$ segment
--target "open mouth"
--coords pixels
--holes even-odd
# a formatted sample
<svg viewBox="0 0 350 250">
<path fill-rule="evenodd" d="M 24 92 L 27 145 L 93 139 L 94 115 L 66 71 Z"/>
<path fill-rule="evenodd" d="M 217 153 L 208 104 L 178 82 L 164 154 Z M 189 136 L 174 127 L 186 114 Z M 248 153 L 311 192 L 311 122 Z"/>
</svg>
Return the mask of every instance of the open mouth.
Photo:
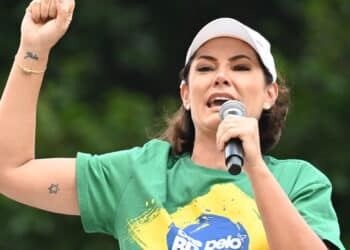
<svg viewBox="0 0 350 250">
<path fill-rule="evenodd" d="M 229 100 L 233 100 L 233 98 L 228 96 L 213 96 L 210 98 L 209 99 L 207 103 L 207 106 L 210 108 L 216 107 L 220 107 L 222 105 L 227 101 Z"/>
</svg>

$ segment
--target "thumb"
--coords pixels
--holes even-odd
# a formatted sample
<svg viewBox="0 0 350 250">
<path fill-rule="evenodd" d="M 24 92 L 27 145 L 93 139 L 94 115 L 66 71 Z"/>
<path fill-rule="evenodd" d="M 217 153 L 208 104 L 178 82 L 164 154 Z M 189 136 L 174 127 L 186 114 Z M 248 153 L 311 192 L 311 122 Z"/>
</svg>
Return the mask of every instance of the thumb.
<svg viewBox="0 0 350 250">
<path fill-rule="evenodd" d="M 30 7 L 27 7 L 25 13 L 24 17 L 22 21 L 23 22 L 27 22 L 32 21 L 32 15 Z"/>
<path fill-rule="evenodd" d="M 63 31 L 67 30 L 71 22 L 75 5 L 75 1 L 73 0 L 56 0 L 57 10 L 57 17 L 56 22 L 57 20 L 57 24 Z"/>
<path fill-rule="evenodd" d="M 28 7 L 25 12 L 21 25 L 21 32 L 23 36 L 23 33 L 28 32 L 29 27 L 30 29 L 30 24 L 33 24 L 34 22 L 32 14 L 30 7 Z"/>
</svg>

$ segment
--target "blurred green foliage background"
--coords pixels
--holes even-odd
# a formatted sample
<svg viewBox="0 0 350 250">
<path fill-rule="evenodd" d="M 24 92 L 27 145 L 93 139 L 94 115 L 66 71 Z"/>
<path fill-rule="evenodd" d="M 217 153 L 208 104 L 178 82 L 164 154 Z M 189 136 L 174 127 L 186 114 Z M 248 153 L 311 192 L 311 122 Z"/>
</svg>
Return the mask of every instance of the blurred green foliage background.
<svg viewBox="0 0 350 250">
<path fill-rule="evenodd" d="M 280 73 L 284 76 L 292 90 L 292 103 L 287 123 L 280 144 L 271 154 L 285 158 L 300 158 L 310 161 L 330 178 L 334 186 L 333 201 L 339 218 L 344 246 L 350 246 L 350 186 L 350 131 L 350 69 L 350 0 L 306 0 L 234 1 L 216 0 L 187 1 L 183 0 L 171 1 L 106 0 L 102 1 L 85 0 L 76 2 L 76 11 L 70 30 L 52 52 L 39 103 L 37 142 L 37 157 L 74 156 L 77 151 L 101 153 L 143 144 L 146 140 L 159 132 L 164 126 L 164 118 L 176 110 L 179 105 L 179 85 L 178 74 L 184 63 L 186 50 L 195 34 L 201 26 L 214 18 L 224 16 L 234 17 L 260 31 L 270 40 Z M 105 250 L 118 249 L 115 240 L 102 235 L 88 235 L 83 232 L 79 218 L 52 214 L 27 207 L 0 196 L 0 219 L 2 227 L 0 238 L 0 249 L 15 250 L 47 249 L 54 250 Z M 0 11 L 0 85 L 3 90 L 19 42 L 21 21 L 28 1 L 2 0 Z"/>
</svg>

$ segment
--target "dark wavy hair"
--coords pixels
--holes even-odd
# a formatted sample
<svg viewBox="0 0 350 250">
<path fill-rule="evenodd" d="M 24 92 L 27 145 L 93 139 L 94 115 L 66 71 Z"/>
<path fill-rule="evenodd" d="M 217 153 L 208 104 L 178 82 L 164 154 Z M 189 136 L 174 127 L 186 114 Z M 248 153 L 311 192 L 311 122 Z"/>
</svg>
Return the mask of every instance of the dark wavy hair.
<svg viewBox="0 0 350 250">
<path fill-rule="evenodd" d="M 277 81 L 279 89 L 279 95 L 274 105 L 268 110 L 263 110 L 259 122 L 260 146 L 263 154 L 267 153 L 270 150 L 278 143 L 280 138 L 282 129 L 284 126 L 288 111 L 289 103 L 289 89 L 286 85 L 284 80 L 278 75 Z M 194 125 L 191 116 L 191 111 L 185 109 L 182 104 L 172 117 L 167 120 L 167 127 L 163 134 L 159 138 L 169 142 L 172 146 L 173 153 L 179 155 L 189 151 L 191 154 L 194 146 L 195 132 Z M 188 79 L 189 71 L 196 53 L 190 58 L 190 60 L 180 72 L 180 80 L 185 82 L 185 84 L 189 84 Z M 256 54 L 264 73 L 265 79 L 265 83 L 268 85 L 273 82 L 272 76 L 263 64 L 259 56 Z"/>
</svg>

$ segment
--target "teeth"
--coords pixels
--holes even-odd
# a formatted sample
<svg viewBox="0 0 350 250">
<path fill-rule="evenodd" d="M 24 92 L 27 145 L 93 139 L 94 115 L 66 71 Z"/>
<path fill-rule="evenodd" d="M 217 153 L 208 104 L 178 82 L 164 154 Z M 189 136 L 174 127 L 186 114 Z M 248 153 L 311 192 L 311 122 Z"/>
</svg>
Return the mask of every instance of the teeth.
<svg viewBox="0 0 350 250">
<path fill-rule="evenodd" d="M 229 100 L 230 100 L 232 99 L 228 97 L 218 96 L 220 97 L 215 97 L 211 99 L 208 103 L 209 107 L 211 107 L 213 105 L 220 105 L 225 102 Z"/>
<path fill-rule="evenodd" d="M 216 99 L 215 97 L 213 101 L 226 101 L 230 99 L 226 97 L 216 97 Z"/>
</svg>

